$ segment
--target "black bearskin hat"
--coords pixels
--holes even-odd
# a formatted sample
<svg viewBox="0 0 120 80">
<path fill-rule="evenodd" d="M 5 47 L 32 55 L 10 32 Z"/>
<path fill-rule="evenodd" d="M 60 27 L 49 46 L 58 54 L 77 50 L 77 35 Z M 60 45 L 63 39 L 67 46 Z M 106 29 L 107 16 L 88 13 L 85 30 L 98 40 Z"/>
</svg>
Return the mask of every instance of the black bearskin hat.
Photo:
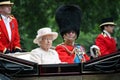
<svg viewBox="0 0 120 80">
<path fill-rule="evenodd" d="M 80 30 L 81 18 L 81 8 L 80 10 L 79 6 L 75 5 L 63 5 L 59 7 L 56 11 L 55 18 L 59 28 L 61 36 L 63 37 L 64 34 L 71 31 L 75 31 L 77 35 L 77 39 L 78 38 Z"/>
</svg>

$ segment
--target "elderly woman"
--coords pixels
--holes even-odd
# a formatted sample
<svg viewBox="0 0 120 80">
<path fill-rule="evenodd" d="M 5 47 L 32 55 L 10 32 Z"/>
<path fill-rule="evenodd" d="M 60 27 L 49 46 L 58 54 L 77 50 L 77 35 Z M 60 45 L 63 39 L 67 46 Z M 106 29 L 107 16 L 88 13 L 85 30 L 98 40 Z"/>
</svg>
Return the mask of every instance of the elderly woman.
<svg viewBox="0 0 120 80">
<path fill-rule="evenodd" d="M 52 41 L 56 39 L 58 35 L 58 33 L 56 32 L 52 32 L 50 28 L 41 28 L 43 29 L 39 29 L 37 33 L 37 35 L 33 42 L 36 44 L 38 44 L 39 47 L 35 49 L 34 49 L 30 52 L 26 52 L 20 53 L 18 52 L 14 54 L 6 54 L 9 55 L 19 58 L 34 62 L 38 63 L 39 64 L 54 64 L 61 63 L 60 58 L 59 60 L 58 54 L 54 49 L 50 49 L 52 48 Z"/>
<path fill-rule="evenodd" d="M 34 62 L 36 62 L 40 64 L 52 64 L 61 63 L 61 61 L 59 59 L 57 52 L 55 50 L 51 49 L 52 45 L 52 41 L 56 39 L 58 35 L 57 32 L 52 32 L 50 28 L 41 28 L 43 29 L 39 29 L 37 33 L 37 35 L 33 42 L 36 44 L 38 44 L 39 47 L 35 49 L 32 50 L 30 56 L 30 60 Z"/>
</svg>

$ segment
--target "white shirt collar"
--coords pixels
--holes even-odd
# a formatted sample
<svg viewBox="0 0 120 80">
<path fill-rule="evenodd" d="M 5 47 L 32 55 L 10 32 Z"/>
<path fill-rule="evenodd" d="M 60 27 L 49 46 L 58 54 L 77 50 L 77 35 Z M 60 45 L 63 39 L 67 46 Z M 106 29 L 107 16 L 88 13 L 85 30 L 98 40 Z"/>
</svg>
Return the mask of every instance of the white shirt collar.
<svg viewBox="0 0 120 80">
<path fill-rule="evenodd" d="M 3 15 L 1 15 L 3 19 L 4 20 L 10 22 L 12 20 L 10 18 Z"/>
<path fill-rule="evenodd" d="M 102 31 L 106 34 L 107 34 L 107 37 L 108 35 L 111 39 L 111 34 L 105 30 Z"/>
</svg>

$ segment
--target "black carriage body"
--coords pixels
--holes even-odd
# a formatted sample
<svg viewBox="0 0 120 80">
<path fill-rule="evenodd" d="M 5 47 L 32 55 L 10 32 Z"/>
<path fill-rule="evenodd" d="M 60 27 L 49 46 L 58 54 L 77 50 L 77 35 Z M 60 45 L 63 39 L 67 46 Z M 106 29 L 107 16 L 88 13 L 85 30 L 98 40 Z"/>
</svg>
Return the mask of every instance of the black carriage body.
<svg viewBox="0 0 120 80">
<path fill-rule="evenodd" d="M 8 55 L 0 54 L 0 71 L 2 74 L 6 74 L 17 77 L 22 76 L 32 77 L 33 76 L 62 76 L 73 75 L 77 75 L 94 74 L 102 74 L 115 73 L 119 73 L 120 71 L 120 52 L 116 52 L 116 53 L 111 54 L 107 56 L 100 57 L 89 61 L 85 63 L 73 64 L 52 64 L 40 65 L 36 63 L 21 59 L 14 57 Z M 2 73 L 3 72 L 5 73 Z"/>
</svg>

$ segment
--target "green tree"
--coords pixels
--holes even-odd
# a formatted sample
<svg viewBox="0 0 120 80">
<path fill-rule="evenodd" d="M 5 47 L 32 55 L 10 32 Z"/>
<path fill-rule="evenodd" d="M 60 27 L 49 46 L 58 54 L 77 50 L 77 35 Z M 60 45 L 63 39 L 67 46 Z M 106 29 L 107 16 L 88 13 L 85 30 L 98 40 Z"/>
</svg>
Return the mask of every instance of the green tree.
<svg viewBox="0 0 120 80">
<path fill-rule="evenodd" d="M 13 12 L 14 16 L 18 19 L 19 25 L 19 30 L 21 38 L 21 41 L 22 47 L 28 51 L 29 51 L 37 46 L 34 43 L 33 45 L 33 40 L 36 36 L 36 35 L 37 30 L 43 27 L 50 27 L 55 31 L 59 32 L 59 30 L 55 21 L 54 17 L 56 9 L 61 5 L 66 4 L 75 4 L 80 6 L 82 11 L 82 16 L 81 31 L 80 36 L 76 42 L 82 44 L 80 45 L 84 45 L 87 50 L 89 50 L 89 48 L 93 43 L 94 45 L 94 40 L 95 38 L 100 32 L 99 28 L 100 22 L 101 19 L 107 17 L 111 17 L 111 16 L 115 18 L 115 22 L 117 23 L 117 28 L 116 26 L 114 37 L 117 39 L 118 43 L 118 47 L 120 47 L 120 31 L 119 33 L 120 27 L 119 28 L 120 22 L 120 17 L 119 12 L 120 14 L 120 9 L 119 4 L 120 6 L 120 1 L 118 0 L 81 0 L 12 0 L 15 4 L 13 7 Z M 59 35 L 58 39 L 54 41 L 54 43 L 53 45 L 55 46 L 60 43 L 62 42 L 61 36 Z"/>
</svg>

